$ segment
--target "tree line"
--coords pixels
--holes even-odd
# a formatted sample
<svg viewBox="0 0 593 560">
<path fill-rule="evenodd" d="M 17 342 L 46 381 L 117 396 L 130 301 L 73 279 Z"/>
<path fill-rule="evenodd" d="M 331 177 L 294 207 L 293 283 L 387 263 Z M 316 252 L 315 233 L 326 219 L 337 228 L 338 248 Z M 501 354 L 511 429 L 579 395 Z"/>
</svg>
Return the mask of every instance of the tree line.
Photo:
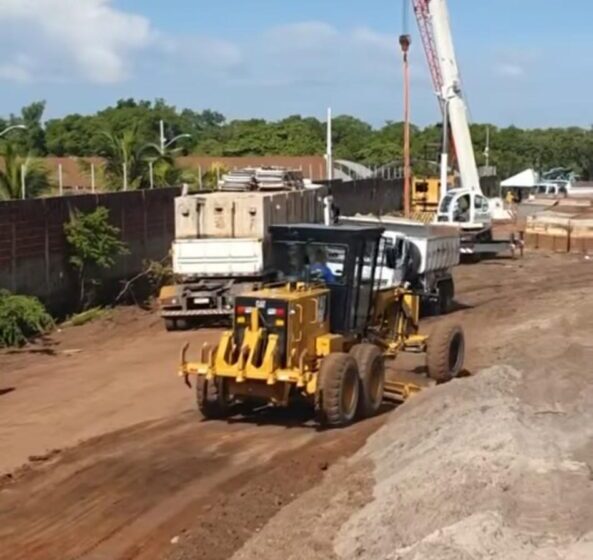
<svg viewBox="0 0 593 560">
<path fill-rule="evenodd" d="M 0 153 L 5 159 L 5 175 L 10 164 L 12 175 L 18 174 L 19 164 L 28 160 L 28 171 L 37 184 L 37 192 L 43 187 L 43 178 L 33 163 L 34 158 L 49 156 L 102 156 L 107 162 L 102 171 L 105 184 L 117 189 L 121 182 L 124 165 L 132 188 L 148 187 L 147 161 L 151 161 L 157 185 L 172 184 L 182 179 L 182 171 L 176 168 L 174 161 L 177 155 L 194 154 L 216 156 L 283 155 L 317 155 L 325 152 L 325 123 L 316 118 L 294 115 L 278 121 L 259 119 L 228 120 L 219 112 L 208 110 L 179 109 L 160 99 L 154 101 L 123 99 L 92 115 L 71 114 L 60 118 L 44 119 L 45 102 L 39 101 L 24 107 L 19 114 L 0 119 L 0 131 L 12 124 L 24 124 L 27 129 L 12 132 L 1 140 Z M 499 176 L 503 178 L 528 167 L 539 169 L 567 166 L 586 179 L 593 177 L 593 128 L 571 127 L 567 128 L 523 129 L 512 126 L 502 128 L 485 124 L 473 124 L 472 134 L 478 165 L 485 164 L 486 130 L 490 129 L 490 164 L 497 167 Z M 376 166 L 401 161 L 403 152 L 403 123 L 390 121 L 377 128 L 353 116 L 341 115 L 333 120 L 334 157 Z M 438 159 L 442 133 L 439 124 L 424 127 L 412 126 L 412 148 L 414 169 L 418 173 L 427 173 Z M 160 120 L 165 122 L 166 138 L 189 134 L 163 152 L 158 146 Z M 15 177 L 7 178 L 0 175 L 0 197 L 7 198 L 3 184 L 15 182 Z"/>
</svg>

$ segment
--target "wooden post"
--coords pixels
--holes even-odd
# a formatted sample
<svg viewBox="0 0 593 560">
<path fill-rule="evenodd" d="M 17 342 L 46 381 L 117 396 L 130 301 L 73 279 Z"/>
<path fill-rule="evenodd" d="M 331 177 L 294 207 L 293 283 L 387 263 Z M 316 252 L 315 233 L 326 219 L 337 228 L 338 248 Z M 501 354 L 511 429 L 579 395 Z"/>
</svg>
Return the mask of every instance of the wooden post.
<svg viewBox="0 0 593 560">
<path fill-rule="evenodd" d="M 58 166 L 58 173 L 59 191 L 59 195 L 63 197 L 63 167 L 61 163 Z"/>
</svg>

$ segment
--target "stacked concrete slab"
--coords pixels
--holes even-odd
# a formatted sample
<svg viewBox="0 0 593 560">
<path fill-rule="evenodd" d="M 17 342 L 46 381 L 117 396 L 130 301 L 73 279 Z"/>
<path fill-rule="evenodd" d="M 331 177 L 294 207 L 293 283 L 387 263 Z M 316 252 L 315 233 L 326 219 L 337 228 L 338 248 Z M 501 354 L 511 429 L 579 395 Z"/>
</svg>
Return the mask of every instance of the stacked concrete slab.
<svg viewBox="0 0 593 560">
<path fill-rule="evenodd" d="M 593 253 L 593 207 L 589 204 L 570 205 L 566 203 L 546 211 L 540 212 L 527 218 L 525 237 L 526 247 L 555 252 L 585 254 Z"/>
</svg>

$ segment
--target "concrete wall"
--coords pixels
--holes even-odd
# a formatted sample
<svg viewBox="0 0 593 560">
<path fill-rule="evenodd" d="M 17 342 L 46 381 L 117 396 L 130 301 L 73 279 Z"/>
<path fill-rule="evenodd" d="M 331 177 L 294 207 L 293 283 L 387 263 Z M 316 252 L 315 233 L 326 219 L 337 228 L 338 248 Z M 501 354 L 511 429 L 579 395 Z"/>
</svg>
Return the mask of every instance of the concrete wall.
<svg viewBox="0 0 593 560">
<path fill-rule="evenodd" d="M 121 257 L 114 268 L 103 273 L 105 284 L 117 285 L 118 281 L 133 276 L 142 270 L 144 259 L 161 260 L 168 254 L 174 235 L 174 197 L 179 194 L 179 189 L 158 189 L 150 191 L 138 191 L 45 198 L 21 201 L 0 202 L 0 286 L 13 292 L 38 296 L 52 311 L 59 312 L 71 310 L 77 302 L 76 285 L 68 259 L 68 251 L 63 228 L 74 208 L 84 212 L 92 211 L 100 205 L 109 209 L 111 222 L 119 228 L 130 251 L 129 255 Z M 342 215 L 352 215 L 358 213 L 384 213 L 402 210 L 402 182 L 370 179 L 356 182 L 333 181 L 330 187 Z"/>
<path fill-rule="evenodd" d="M 403 180 L 399 179 L 392 180 L 374 179 L 366 179 L 353 182 L 347 182 L 335 181 L 330 183 L 335 203 L 343 216 L 364 213 L 384 214 L 403 210 Z"/>
<path fill-rule="evenodd" d="M 173 198 L 179 193 L 179 189 L 159 189 L 151 191 L 141 191 L 45 198 L 22 201 L 0 202 L 0 287 L 14 292 L 38 296 L 53 311 L 69 310 L 77 300 L 73 295 L 76 286 L 68 260 L 68 252 L 63 227 L 74 208 L 84 212 L 93 211 L 98 205 L 109 209 L 111 222 L 121 229 L 122 237 L 130 249 L 130 254 L 120 258 L 116 266 L 104 274 L 105 281 L 116 281 L 133 275 L 142 270 L 144 259 L 160 260 L 165 257 L 169 250 L 174 231 L 173 212 Z"/>
</svg>

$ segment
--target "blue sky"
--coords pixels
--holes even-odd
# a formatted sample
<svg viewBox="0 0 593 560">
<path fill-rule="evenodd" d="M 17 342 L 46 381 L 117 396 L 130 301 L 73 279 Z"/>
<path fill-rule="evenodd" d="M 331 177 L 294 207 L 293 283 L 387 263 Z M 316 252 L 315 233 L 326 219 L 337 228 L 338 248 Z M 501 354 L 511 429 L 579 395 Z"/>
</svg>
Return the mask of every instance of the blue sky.
<svg viewBox="0 0 593 560">
<path fill-rule="evenodd" d="M 402 32 L 402 0 L 135 0 L 0 0 L 0 20 L 5 30 L 0 38 L 0 115 L 18 111 L 22 105 L 37 99 L 47 99 L 47 116 L 93 112 L 123 97 L 153 99 L 159 96 L 180 107 L 218 109 L 230 118 L 261 117 L 274 119 L 296 113 L 322 117 L 328 104 L 337 112 L 356 115 L 376 125 L 401 118 L 401 69 L 396 37 Z M 537 126 L 593 124 L 593 58 L 590 54 L 593 43 L 593 2 L 582 0 L 449 0 L 457 51 L 473 121 L 502 125 Z M 423 124 L 437 120 L 437 109 L 414 20 L 408 23 L 414 38 L 412 55 L 413 121 Z"/>
</svg>

